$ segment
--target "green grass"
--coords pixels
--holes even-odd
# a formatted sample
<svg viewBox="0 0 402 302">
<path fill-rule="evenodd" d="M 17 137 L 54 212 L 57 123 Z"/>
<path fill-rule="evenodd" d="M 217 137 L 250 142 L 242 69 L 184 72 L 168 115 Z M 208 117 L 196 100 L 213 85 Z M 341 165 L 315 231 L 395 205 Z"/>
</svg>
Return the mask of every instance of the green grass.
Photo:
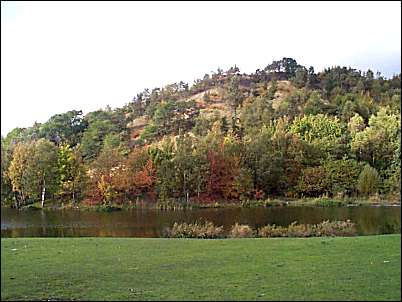
<svg viewBox="0 0 402 302">
<path fill-rule="evenodd" d="M 70 299 L 75 300 L 401 300 L 401 270 L 400 235 L 323 238 L 231 239 L 217 240 L 186 239 L 92 238 L 1 238 L 1 300 L 14 300 Z"/>
</svg>

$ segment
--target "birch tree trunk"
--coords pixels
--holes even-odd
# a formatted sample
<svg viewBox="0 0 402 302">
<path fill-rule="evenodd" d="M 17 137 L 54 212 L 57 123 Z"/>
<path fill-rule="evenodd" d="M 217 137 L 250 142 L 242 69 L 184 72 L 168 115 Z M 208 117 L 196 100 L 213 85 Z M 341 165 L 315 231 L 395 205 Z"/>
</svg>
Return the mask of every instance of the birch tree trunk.
<svg viewBox="0 0 402 302">
<path fill-rule="evenodd" d="M 42 208 L 44 207 L 45 195 L 46 189 L 45 184 L 45 180 L 43 180 L 42 194 L 41 199 L 41 204 Z"/>
</svg>

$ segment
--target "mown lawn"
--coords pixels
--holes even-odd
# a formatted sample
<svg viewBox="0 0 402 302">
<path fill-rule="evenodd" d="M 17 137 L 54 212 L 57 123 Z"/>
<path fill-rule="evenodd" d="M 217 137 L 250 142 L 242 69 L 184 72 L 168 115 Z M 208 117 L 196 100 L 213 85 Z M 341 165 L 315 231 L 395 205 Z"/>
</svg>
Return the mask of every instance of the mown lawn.
<svg viewBox="0 0 402 302">
<path fill-rule="evenodd" d="M 400 235 L 363 236 L 362 237 L 332 238 L 225 239 L 219 240 L 181 239 L 97 238 L 1 238 L 1 300 L 8 300 L 172 300 L 401 300 L 401 246 Z"/>
</svg>

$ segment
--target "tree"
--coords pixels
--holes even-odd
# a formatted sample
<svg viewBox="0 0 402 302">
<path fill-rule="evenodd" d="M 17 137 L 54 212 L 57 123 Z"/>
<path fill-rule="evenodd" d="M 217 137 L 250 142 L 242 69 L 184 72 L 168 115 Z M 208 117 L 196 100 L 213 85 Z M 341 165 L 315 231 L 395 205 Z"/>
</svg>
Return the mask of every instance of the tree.
<svg viewBox="0 0 402 302">
<path fill-rule="evenodd" d="M 394 152 L 393 160 L 392 160 L 391 164 L 386 170 L 384 173 L 384 184 L 383 188 L 382 188 L 385 193 L 396 193 L 397 196 L 400 197 L 401 187 L 401 138 L 399 133 L 399 138 L 397 141 L 397 146 Z"/>
<path fill-rule="evenodd" d="M 41 205 L 43 208 L 45 200 L 46 192 L 53 194 L 57 192 L 58 186 L 58 168 L 57 164 L 58 160 L 58 150 L 53 143 L 45 139 L 41 139 L 36 142 L 34 152 L 31 163 L 28 167 L 30 173 L 30 177 L 36 182 L 39 188 L 41 188 Z"/>
<path fill-rule="evenodd" d="M 264 69 L 269 72 L 279 73 L 281 72 L 285 73 L 287 79 L 294 77 L 297 69 L 303 67 L 297 63 L 297 61 L 292 58 L 288 58 L 284 57 L 282 60 L 278 61 L 274 61 Z"/>
<path fill-rule="evenodd" d="M 174 195 L 176 189 L 175 174 L 174 165 L 173 161 L 165 159 L 161 161 L 157 170 L 156 188 L 158 195 L 161 200 L 166 200 Z"/>
<path fill-rule="evenodd" d="M 231 176 L 228 164 L 229 164 L 225 159 L 222 153 L 211 150 L 209 150 L 207 156 L 209 164 L 209 176 L 207 181 L 206 190 L 207 194 L 213 199 L 220 198 L 224 197 L 225 195 L 226 188 L 231 181 Z"/>
<path fill-rule="evenodd" d="M 328 191 L 328 185 L 329 185 L 325 170 L 321 165 L 317 167 L 308 167 L 302 170 L 297 187 L 297 192 L 303 196 L 320 196 Z"/>
<path fill-rule="evenodd" d="M 152 193 L 154 188 L 155 180 L 155 168 L 146 148 L 136 148 L 128 155 L 127 159 L 122 162 L 118 169 L 114 169 L 111 181 L 113 187 L 117 192 L 119 196 L 125 196 L 125 199 L 137 198 L 145 193 Z"/>
<path fill-rule="evenodd" d="M 16 206 L 18 209 L 21 205 L 25 205 L 29 197 L 30 191 L 32 188 L 29 176 L 28 169 L 28 164 L 30 157 L 34 150 L 32 149 L 34 148 L 33 144 L 28 144 L 18 143 L 15 147 L 10 165 L 8 169 L 8 175 L 11 181 L 12 186 L 12 190 L 18 194 L 18 196 L 16 199 Z"/>
<path fill-rule="evenodd" d="M 278 83 L 276 79 L 273 79 L 270 83 L 270 85 L 267 92 L 266 96 L 269 100 L 273 100 L 275 96 L 276 91 L 277 93 Z"/>
<path fill-rule="evenodd" d="M 219 119 L 219 116 L 207 117 L 206 117 L 202 115 L 196 118 L 195 125 L 193 129 L 192 128 L 193 133 L 199 136 L 205 136 L 210 128 L 211 130 L 212 125 L 215 121 Z"/>
<path fill-rule="evenodd" d="M 17 127 L 10 131 L 6 136 L 2 142 L 2 146 L 3 144 L 5 149 L 12 148 L 19 143 L 27 143 L 32 141 L 32 140 L 28 134 L 28 129 L 26 128 L 21 128 Z"/>
<path fill-rule="evenodd" d="M 307 77 L 307 85 L 306 83 L 307 88 L 312 89 L 318 88 L 318 84 L 319 82 L 317 76 L 314 71 L 314 67 L 312 66 L 310 66 L 308 70 Z"/>
<path fill-rule="evenodd" d="M 170 197 L 172 197 L 175 191 L 175 171 L 174 164 L 173 160 L 175 155 L 175 149 L 173 140 L 170 138 L 166 138 L 162 140 L 159 146 L 149 146 L 148 153 L 156 170 L 156 177 L 155 184 L 156 190 L 158 195 L 161 200 L 165 200 Z"/>
<path fill-rule="evenodd" d="M 254 188 L 257 190 L 264 190 L 265 194 L 278 193 L 283 188 L 282 185 L 285 178 L 284 164 L 285 158 L 283 157 L 282 150 L 276 149 L 273 144 L 275 129 L 274 125 L 270 125 L 268 126 L 264 126 L 256 132 L 245 136 L 245 149 L 243 155 L 243 165 L 249 169 L 253 178 Z"/>
<path fill-rule="evenodd" d="M 351 159 L 343 159 L 339 160 L 329 160 L 325 162 L 323 166 L 325 171 L 327 183 L 328 183 L 328 193 L 335 196 L 339 194 L 343 196 L 346 195 L 350 195 L 354 193 L 357 185 L 358 178 L 362 169 L 362 165 L 355 160 Z"/>
<path fill-rule="evenodd" d="M 195 143 L 191 136 L 187 135 L 181 135 L 177 138 L 176 143 L 176 152 L 173 161 L 175 172 L 176 186 L 177 190 L 182 197 L 188 202 L 191 195 L 195 193 L 197 186 L 199 189 L 200 185 L 196 182 L 201 180 L 196 177 L 201 175 L 195 171 L 196 164 L 194 161 L 195 158 L 193 154 L 194 144 Z"/>
<path fill-rule="evenodd" d="M 290 127 L 290 131 L 295 134 L 303 140 L 311 144 L 323 152 L 323 155 L 328 155 L 332 153 L 334 149 L 340 142 L 342 135 L 343 131 L 342 126 L 339 121 L 337 117 L 331 117 L 327 115 L 320 114 L 316 115 L 309 115 L 301 116 L 297 116 Z"/>
<path fill-rule="evenodd" d="M 163 135 L 168 133 L 171 131 L 170 127 L 170 123 L 172 120 L 174 116 L 174 111 L 176 106 L 175 102 L 169 101 L 170 102 L 161 103 L 157 105 L 153 118 L 153 121 L 158 130 L 159 135 Z"/>
<path fill-rule="evenodd" d="M 269 124 L 273 118 L 273 112 L 272 105 L 266 97 L 262 96 L 254 97 L 250 102 L 245 103 L 240 113 L 240 119 L 242 127 L 246 130 L 246 133 L 249 129 L 256 128 L 261 128 L 261 126 Z"/>
<path fill-rule="evenodd" d="M 358 183 L 357 185 L 359 193 L 362 195 L 367 196 L 373 193 L 377 192 L 378 187 L 379 183 L 379 177 L 378 173 L 376 169 L 367 164 L 362 171 L 359 176 Z"/>
<path fill-rule="evenodd" d="M 116 133 L 115 125 L 109 120 L 94 120 L 96 121 L 90 122 L 89 126 L 84 133 L 81 142 L 80 148 L 83 155 L 87 160 L 93 160 L 98 155 L 102 148 L 104 139 L 107 134 Z"/>
<path fill-rule="evenodd" d="M 298 67 L 295 72 L 295 76 L 292 79 L 293 84 L 297 87 L 300 88 L 305 87 L 308 82 L 308 72 L 306 68 L 304 67 Z"/>
<path fill-rule="evenodd" d="M 380 108 L 377 114 L 370 117 L 368 125 L 364 130 L 355 133 L 351 143 L 351 148 L 359 160 L 364 160 L 380 171 L 380 173 L 390 166 L 394 157 L 394 153 L 397 148 L 398 141 L 400 136 L 401 127 L 400 116 L 395 114 L 389 114 L 387 108 Z"/>
<path fill-rule="evenodd" d="M 10 165 L 12 153 L 8 150 L 8 146 L 6 145 L 4 141 L 5 141 L 3 137 L 1 137 L 1 202 L 4 203 L 11 201 L 12 197 L 12 186 L 11 181 L 7 173 Z"/>
<path fill-rule="evenodd" d="M 235 75 L 231 77 L 228 85 L 227 92 L 227 99 L 231 107 L 234 112 L 234 114 L 232 118 L 232 129 L 234 130 L 236 129 L 237 117 L 237 108 L 241 105 L 242 105 L 244 97 L 241 91 L 239 86 L 240 82 L 240 77 Z"/>
<path fill-rule="evenodd" d="M 302 68 L 303 67 L 299 65 L 295 59 L 291 58 L 286 58 L 286 57 L 282 59 L 282 65 L 284 70 L 286 74 L 288 79 L 295 76 L 296 72 L 296 71 L 298 68 Z"/>
<path fill-rule="evenodd" d="M 10 178 L 13 186 L 13 190 L 19 194 L 19 199 L 24 205 L 28 199 L 35 199 L 40 195 L 42 208 L 44 205 L 46 194 L 56 194 L 58 182 L 57 155 L 57 147 L 47 139 L 41 139 L 34 143 L 17 145 L 14 151 L 13 157 L 8 172 Z"/>
<path fill-rule="evenodd" d="M 365 127 L 364 121 L 362 117 L 357 113 L 356 112 L 354 116 L 350 118 L 350 120 L 348 124 L 348 129 L 352 135 L 353 136 L 357 133 L 363 130 Z"/>
<path fill-rule="evenodd" d="M 81 109 L 80 111 L 73 110 L 62 114 L 57 114 L 51 117 L 47 122 L 40 126 L 40 137 L 45 138 L 53 142 L 58 144 L 63 142 L 74 146 L 78 143 L 81 138 L 83 131 L 87 128 L 88 124 L 83 118 Z"/>
<path fill-rule="evenodd" d="M 87 194 L 93 201 L 97 202 L 101 202 L 105 205 L 110 205 L 112 201 L 117 195 L 117 191 L 113 183 L 113 177 L 120 172 L 123 168 L 122 164 L 124 159 L 120 152 L 115 149 L 107 149 L 102 151 L 98 157 L 91 163 L 89 173 L 89 186 Z"/>
<path fill-rule="evenodd" d="M 83 164 L 81 155 L 77 149 L 73 149 L 67 144 L 63 144 L 59 146 L 58 153 L 58 169 L 60 185 L 59 193 L 61 197 L 66 196 L 64 195 L 70 196 L 70 194 L 74 204 L 75 204 L 77 199 L 77 195 L 83 190 L 86 178 L 86 173 Z"/>
<path fill-rule="evenodd" d="M 103 150 L 112 149 L 118 149 L 121 154 L 126 155 L 129 153 L 129 150 L 126 142 L 122 139 L 120 134 L 114 133 L 109 133 L 104 137 L 103 141 L 102 152 Z"/>
</svg>

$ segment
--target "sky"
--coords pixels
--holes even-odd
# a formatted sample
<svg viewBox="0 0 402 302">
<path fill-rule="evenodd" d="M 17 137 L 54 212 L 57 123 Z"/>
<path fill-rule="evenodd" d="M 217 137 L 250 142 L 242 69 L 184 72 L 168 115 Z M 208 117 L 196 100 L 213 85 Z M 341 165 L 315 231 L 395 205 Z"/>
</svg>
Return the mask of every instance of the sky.
<svg viewBox="0 0 402 302">
<path fill-rule="evenodd" d="M 348 66 L 365 71 L 369 68 L 388 77 L 401 72 L 401 2 L 228 2 L 25 2 L 1 1 L 1 132 L 3 136 L 16 127 L 31 127 L 35 121 L 43 124 L 53 115 L 73 110 L 82 110 L 85 114 L 109 105 L 113 108 L 120 107 L 131 101 L 134 96 L 145 88 L 151 89 L 183 80 L 191 85 L 196 79 L 219 68 L 225 70 L 236 64 L 242 72 L 250 73 L 284 57 L 291 57 L 304 66 L 314 66 L 316 72 L 331 66 Z"/>
</svg>

